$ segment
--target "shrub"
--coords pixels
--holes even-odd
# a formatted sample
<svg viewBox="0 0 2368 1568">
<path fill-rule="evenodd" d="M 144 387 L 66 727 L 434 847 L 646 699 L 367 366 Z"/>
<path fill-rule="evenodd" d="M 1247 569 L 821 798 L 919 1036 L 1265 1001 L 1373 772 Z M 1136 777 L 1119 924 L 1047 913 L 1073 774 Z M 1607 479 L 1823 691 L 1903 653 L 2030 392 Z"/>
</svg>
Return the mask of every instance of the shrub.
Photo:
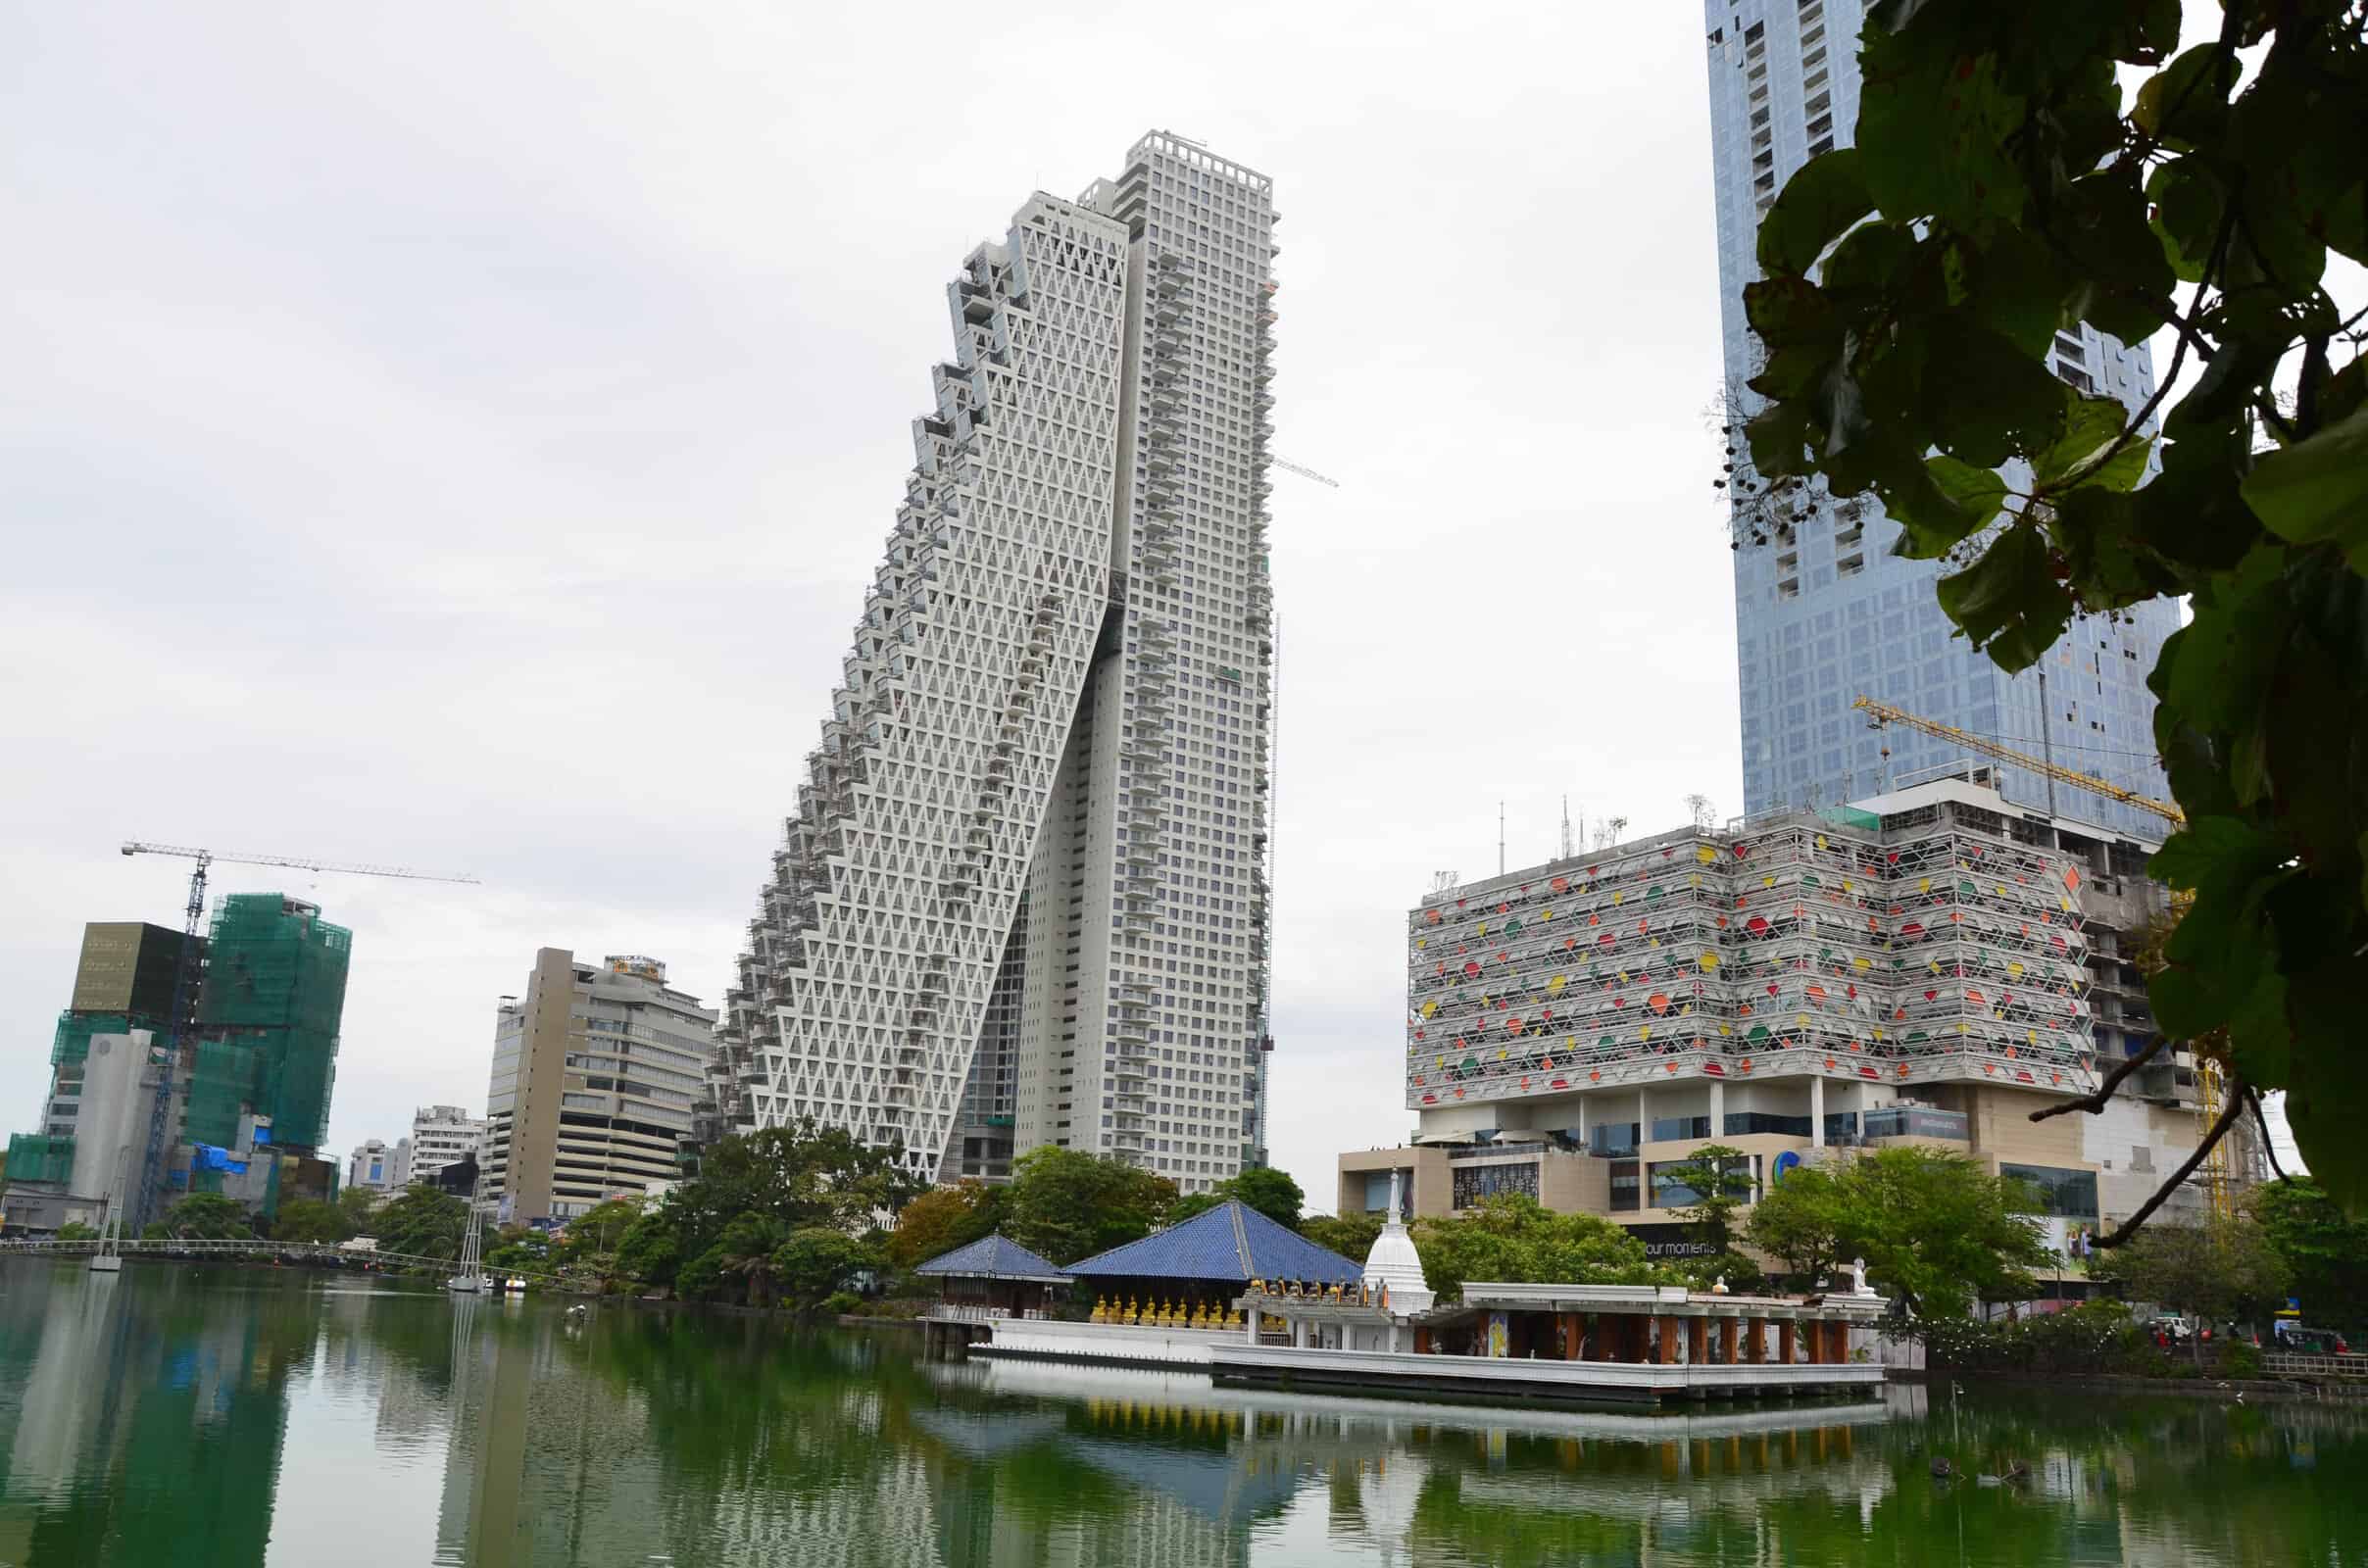
<svg viewBox="0 0 2368 1568">
<path fill-rule="evenodd" d="M 854 1292 L 841 1290 L 826 1298 L 820 1304 L 820 1310 L 825 1315 L 831 1316 L 855 1314 L 862 1310 L 865 1304 L 861 1297 Z"/>
<path fill-rule="evenodd" d="M 2222 1367 L 2228 1376 L 2236 1378 L 2257 1378 L 2262 1372 L 2262 1352 L 2252 1345 L 2233 1342 L 2224 1352 Z"/>
<path fill-rule="evenodd" d="M 2116 1301 L 2093 1301 L 2068 1309 L 2006 1321 L 1981 1322 L 1969 1319 L 1926 1319 L 1912 1326 L 1907 1333 L 1921 1340 L 1933 1364 L 1958 1369 L 2047 1375 L 2156 1371 L 2161 1363 L 2146 1334 L 2131 1318 L 2126 1305 Z"/>
</svg>

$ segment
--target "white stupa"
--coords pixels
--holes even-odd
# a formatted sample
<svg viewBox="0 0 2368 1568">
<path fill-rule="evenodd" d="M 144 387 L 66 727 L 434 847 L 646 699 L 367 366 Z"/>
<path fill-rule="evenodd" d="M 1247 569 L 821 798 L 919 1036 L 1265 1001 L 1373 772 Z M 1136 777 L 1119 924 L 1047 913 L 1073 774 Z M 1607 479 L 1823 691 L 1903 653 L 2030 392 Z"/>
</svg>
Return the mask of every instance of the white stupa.
<svg viewBox="0 0 2368 1568">
<path fill-rule="evenodd" d="M 1363 1281 L 1379 1300 L 1385 1290 L 1388 1306 L 1395 1316 L 1427 1311 L 1435 1302 L 1435 1294 L 1426 1285 L 1423 1267 L 1415 1245 L 1401 1218 L 1400 1173 L 1393 1168 L 1387 1220 L 1369 1252 L 1363 1268 Z"/>
</svg>

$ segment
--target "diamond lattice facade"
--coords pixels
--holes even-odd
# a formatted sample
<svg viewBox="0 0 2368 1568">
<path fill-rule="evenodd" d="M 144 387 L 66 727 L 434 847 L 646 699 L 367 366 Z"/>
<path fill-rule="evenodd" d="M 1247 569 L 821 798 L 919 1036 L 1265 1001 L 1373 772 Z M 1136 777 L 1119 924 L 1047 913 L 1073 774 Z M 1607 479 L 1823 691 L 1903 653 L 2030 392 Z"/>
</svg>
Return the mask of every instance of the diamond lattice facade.
<svg viewBox="0 0 2368 1568">
<path fill-rule="evenodd" d="M 1120 1154 L 1199 1191 L 1263 1157 L 1272 641 L 1266 557 L 1274 216 L 1266 178 L 1165 132 L 1131 148 L 1124 172 L 1072 202 L 1038 193 L 1021 206 L 1003 241 L 974 249 L 949 290 L 956 354 L 935 369 L 936 410 L 914 424 L 915 465 L 827 721 L 726 999 L 717 1100 L 733 1124 L 772 1127 L 805 1115 L 903 1149 L 924 1175 L 1002 1177 L 1014 1154 L 1049 1144 Z"/>
</svg>

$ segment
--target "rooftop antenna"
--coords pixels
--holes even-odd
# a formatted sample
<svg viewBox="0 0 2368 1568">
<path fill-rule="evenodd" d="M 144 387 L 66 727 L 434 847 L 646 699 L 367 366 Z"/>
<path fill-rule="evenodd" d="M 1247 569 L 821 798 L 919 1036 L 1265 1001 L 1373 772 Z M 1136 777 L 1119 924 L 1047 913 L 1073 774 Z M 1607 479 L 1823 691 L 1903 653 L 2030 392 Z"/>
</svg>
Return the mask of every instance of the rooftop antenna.
<svg viewBox="0 0 2368 1568">
<path fill-rule="evenodd" d="M 1501 798 L 1500 807 L 1500 858 L 1499 875 L 1503 876 L 1505 872 L 1505 803 Z"/>
<path fill-rule="evenodd" d="M 1562 814 L 1558 858 L 1565 860 L 1573 858 L 1574 854 L 1573 832 L 1569 811 L 1567 795 L 1562 796 Z"/>
</svg>

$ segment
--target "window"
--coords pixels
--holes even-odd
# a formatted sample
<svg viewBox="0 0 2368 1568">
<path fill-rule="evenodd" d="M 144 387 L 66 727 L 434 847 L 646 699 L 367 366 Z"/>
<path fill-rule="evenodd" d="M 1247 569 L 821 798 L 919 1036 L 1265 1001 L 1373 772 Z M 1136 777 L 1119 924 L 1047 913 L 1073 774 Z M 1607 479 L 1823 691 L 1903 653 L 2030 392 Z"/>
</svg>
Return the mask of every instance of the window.
<svg viewBox="0 0 2368 1568">
<path fill-rule="evenodd" d="M 2097 1221 L 2099 1217 L 2096 1172 L 2083 1170 L 2000 1163 L 2000 1176 L 2023 1183 L 2039 1199 L 2038 1212 L 2050 1216 Z"/>
<path fill-rule="evenodd" d="M 1640 1180 L 1638 1163 L 1634 1161 L 1623 1161 L 1612 1164 L 1609 1176 L 1609 1207 L 1612 1212 L 1637 1212 L 1640 1208 Z"/>
<path fill-rule="evenodd" d="M 1504 1194 L 1516 1194 L 1535 1199 L 1539 1196 L 1540 1165 L 1536 1160 L 1506 1164 L 1457 1165 L 1452 1172 L 1452 1207 L 1461 1209 L 1475 1206 L 1489 1198 Z"/>
</svg>

